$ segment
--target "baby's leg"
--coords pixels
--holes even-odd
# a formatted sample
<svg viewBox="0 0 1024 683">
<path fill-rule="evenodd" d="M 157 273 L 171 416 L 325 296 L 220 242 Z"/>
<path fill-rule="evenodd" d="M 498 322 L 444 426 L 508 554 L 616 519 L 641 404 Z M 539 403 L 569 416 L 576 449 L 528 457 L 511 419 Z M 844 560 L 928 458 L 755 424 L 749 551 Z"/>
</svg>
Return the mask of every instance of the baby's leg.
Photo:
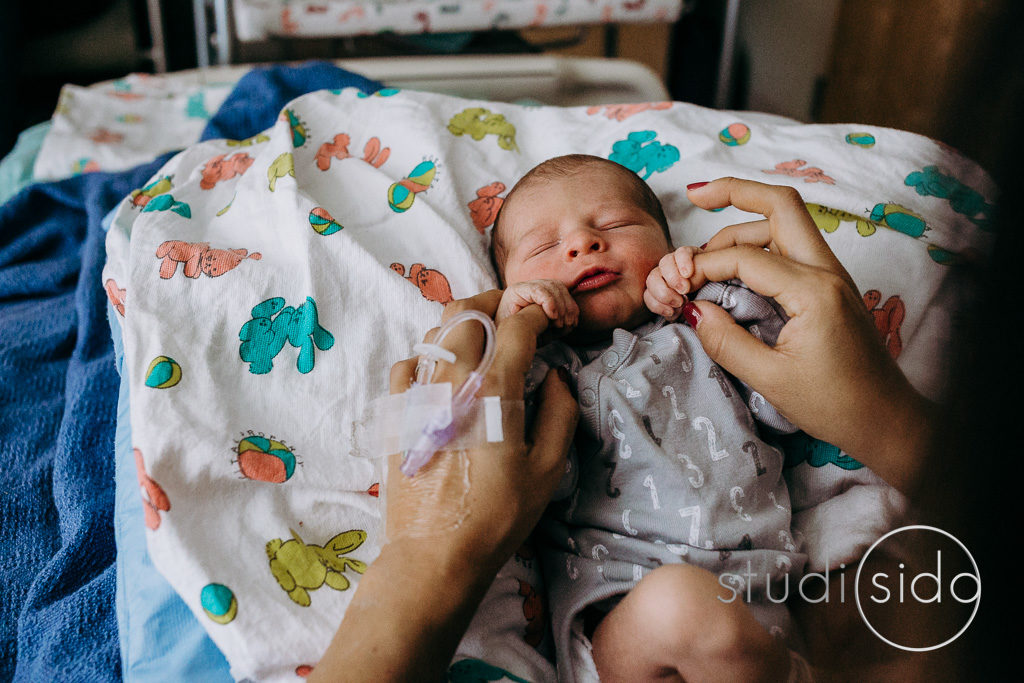
<svg viewBox="0 0 1024 683">
<path fill-rule="evenodd" d="M 732 592 L 722 588 L 712 573 L 691 565 L 665 565 L 648 574 L 599 624 L 593 635 L 593 657 L 602 682 L 646 680 L 725 681 L 786 681 L 790 659 L 784 644 L 769 634 L 755 619 L 740 597 L 728 604 L 719 599 L 732 597 Z"/>
</svg>

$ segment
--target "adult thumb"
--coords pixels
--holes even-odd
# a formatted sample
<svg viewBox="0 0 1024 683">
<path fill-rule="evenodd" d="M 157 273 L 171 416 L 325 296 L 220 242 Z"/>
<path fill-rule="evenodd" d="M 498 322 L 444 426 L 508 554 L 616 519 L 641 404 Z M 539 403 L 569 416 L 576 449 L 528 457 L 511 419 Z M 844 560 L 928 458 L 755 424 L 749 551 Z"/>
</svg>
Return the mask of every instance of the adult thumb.
<svg viewBox="0 0 1024 683">
<path fill-rule="evenodd" d="M 550 369 L 539 391 L 539 399 L 537 417 L 532 429 L 531 436 L 532 447 L 530 453 L 532 464 L 542 471 L 550 471 L 554 477 L 553 484 L 557 484 L 558 478 L 564 469 L 565 458 L 574 435 L 578 420 L 578 405 L 571 392 L 566 380 L 568 373 L 554 369 Z"/>
<path fill-rule="evenodd" d="M 687 304 L 684 310 L 684 317 L 694 329 L 702 345 L 712 360 L 736 377 L 755 388 L 769 384 L 769 374 L 778 360 L 774 350 L 736 323 L 732 316 L 719 306 L 708 301 L 701 300 Z"/>
</svg>

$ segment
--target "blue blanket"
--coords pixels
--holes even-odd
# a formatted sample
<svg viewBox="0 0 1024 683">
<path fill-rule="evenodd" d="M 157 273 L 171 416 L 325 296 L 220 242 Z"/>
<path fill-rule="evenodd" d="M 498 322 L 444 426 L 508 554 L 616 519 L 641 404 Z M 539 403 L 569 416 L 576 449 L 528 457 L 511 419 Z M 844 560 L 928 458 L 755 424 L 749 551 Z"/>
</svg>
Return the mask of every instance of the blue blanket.
<svg viewBox="0 0 1024 683">
<path fill-rule="evenodd" d="M 125 172 L 92 174 L 28 187 L 0 207 L 0 544 L 0 575 L 5 581 L 0 596 L 0 679 L 107 681 L 121 678 L 114 600 L 114 429 L 119 381 L 105 311 L 105 298 L 100 276 L 105 257 L 102 219 L 129 191 L 142 186 L 168 160 L 170 154 Z M 372 93 L 381 85 L 322 62 L 252 71 L 241 79 L 201 137 L 247 138 L 271 126 L 286 102 L 315 89 L 355 86 Z"/>
</svg>

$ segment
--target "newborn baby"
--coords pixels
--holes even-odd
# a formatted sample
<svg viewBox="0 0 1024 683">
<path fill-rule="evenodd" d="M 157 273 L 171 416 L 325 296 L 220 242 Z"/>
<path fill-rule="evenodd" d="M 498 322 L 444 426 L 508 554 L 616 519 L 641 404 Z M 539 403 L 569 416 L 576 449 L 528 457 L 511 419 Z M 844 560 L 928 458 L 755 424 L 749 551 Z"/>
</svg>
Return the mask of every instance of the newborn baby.
<svg viewBox="0 0 1024 683">
<path fill-rule="evenodd" d="M 790 538 L 791 515 L 781 452 L 759 438 L 753 418 L 777 433 L 796 430 L 758 394 L 734 383 L 707 355 L 691 327 L 675 321 L 695 287 L 694 247 L 673 248 L 659 199 L 636 174 L 610 160 L 574 154 L 545 161 L 522 178 L 505 199 L 492 231 L 492 259 L 506 288 L 496 316 L 499 321 L 526 306 L 539 304 L 551 320 L 551 331 L 563 338 L 540 349 L 527 382 L 527 395 L 551 366 L 565 368 L 580 405 L 580 429 L 559 494 L 543 521 L 542 559 L 550 598 L 559 680 L 574 681 L 589 643 L 599 676 L 605 681 L 651 679 L 667 675 L 688 680 L 785 680 L 791 661 L 782 637 L 791 631 L 785 603 L 789 572 L 799 574 L 805 561 Z M 721 305 L 754 334 L 771 344 L 786 320 L 777 305 L 737 283 L 709 283 L 697 295 Z"/>
</svg>

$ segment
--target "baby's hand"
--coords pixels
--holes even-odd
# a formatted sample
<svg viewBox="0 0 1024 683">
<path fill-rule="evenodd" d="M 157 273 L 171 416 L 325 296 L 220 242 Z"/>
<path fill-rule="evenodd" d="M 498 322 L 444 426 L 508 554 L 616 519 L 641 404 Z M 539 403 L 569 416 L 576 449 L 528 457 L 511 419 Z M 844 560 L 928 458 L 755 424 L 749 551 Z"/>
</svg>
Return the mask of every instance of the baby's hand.
<svg viewBox="0 0 1024 683">
<path fill-rule="evenodd" d="M 522 282 L 508 286 L 503 294 L 494 319 L 499 323 L 532 303 L 540 305 L 551 322 L 551 327 L 568 331 L 578 323 L 579 309 L 565 285 L 561 281 L 540 279 Z"/>
<path fill-rule="evenodd" d="M 644 301 L 650 311 L 669 320 L 675 320 L 680 314 L 689 294 L 695 287 L 696 283 L 692 281 L 695 273 L 693 261 L 694 254 L 701 252 L 699 248 L 683 246 L 664 256 L 647 277 Z"/>
</svg>

